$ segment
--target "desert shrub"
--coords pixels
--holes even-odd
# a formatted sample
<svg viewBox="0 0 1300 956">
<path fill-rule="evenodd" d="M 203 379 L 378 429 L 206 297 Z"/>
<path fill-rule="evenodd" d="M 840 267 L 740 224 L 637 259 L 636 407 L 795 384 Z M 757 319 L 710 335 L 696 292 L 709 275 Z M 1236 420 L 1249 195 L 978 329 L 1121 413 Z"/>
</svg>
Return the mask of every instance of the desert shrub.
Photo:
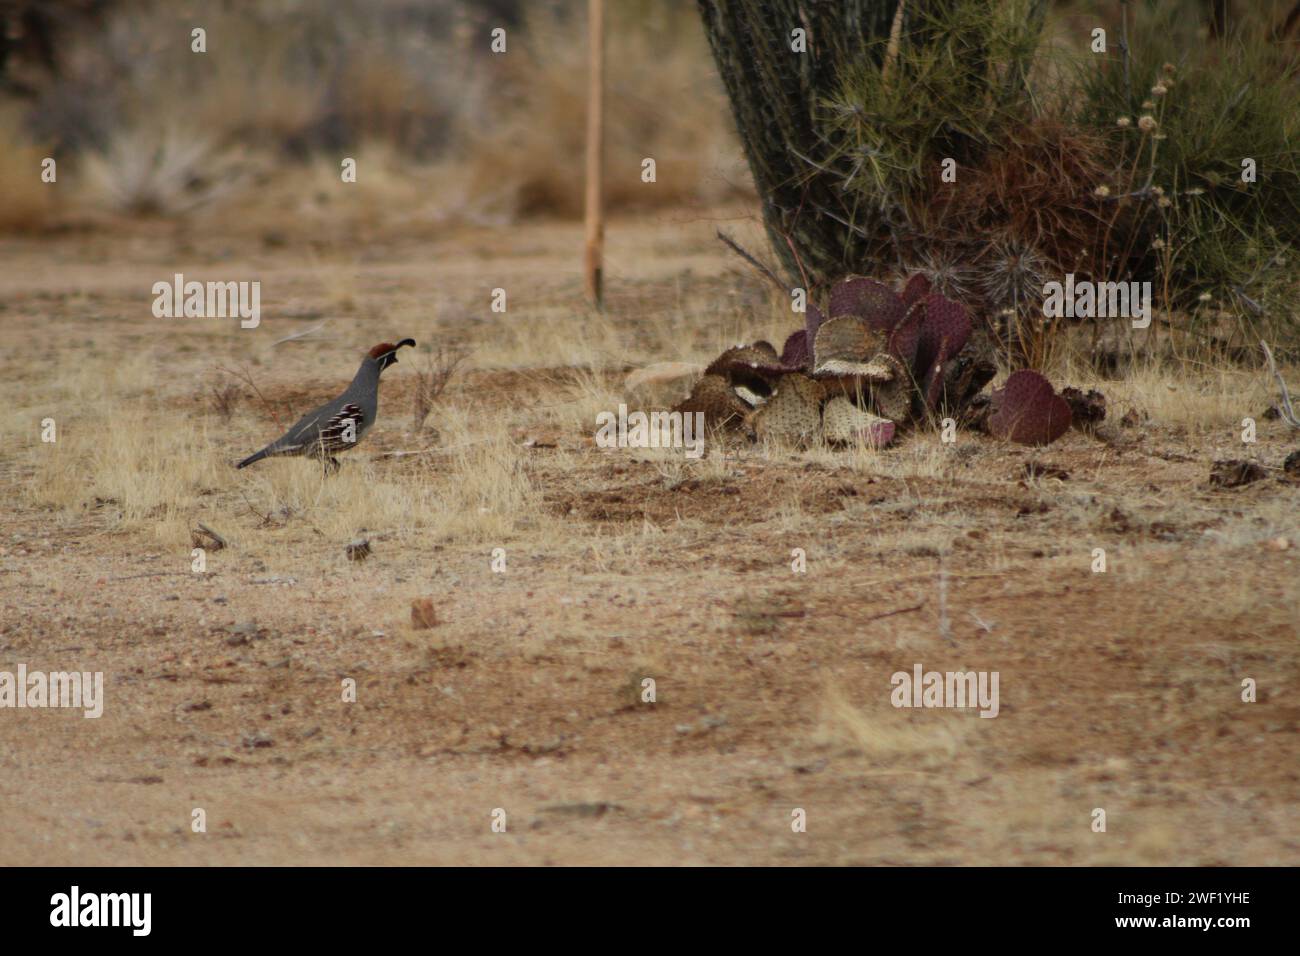
<svg viewBox="0 0 1300 956">
<path fill-rule="evenodd" d="M 1191 309 L 1191 321 L 1208 313 L 1191 307 L 1204 298 L 1231 309 L 1251 328 L 1270 315 L 1273 325 L 1294 326 L 1294 313 L 1286 306 L 1295 282 L 1287 261 L 1300 241 L 1300 85 L 1295 59 L 1270 39 L 1265 23 L 1247 20 L 1218 43 L 1193 35 L 1180 4 L 1168 9 L 1138 10 L 1127 57 L 1123 51 L 1096 65 L 1079 64 L 1075 122 L 1105 133 L 1111 173 L 1103 183 L 1119 226 L 1109 238 L 1111 250 L 1127 254 L 1125 271 L 1135 277 L 1155 277 L 1167 307 Z M 1257 164 L 1257 181 L 1243 183 L 1241 162 L 1250 157 Z"/>
<path fill-rule="evenodd" d="M 1042 282 L 1068 273 L 1099 281 L 1152 281 L 1157 307 L 1179 312 L 1184 332 L 1233 318 L 1240 340 L 1259 331 L 1295 335 L 1294 281 L 1286 270 L 1300 231 L 1300 93 L 1293 51 L 1273 39 L 1266 15 L 1245 16 L 1231 31 L 1207 40 L 1199 3 L 1125 4 L 1076 19 L 1045 44 L 1046 4 L 1032 0 L 930 0 L 918 4 L 867 3 L 808 11 L 815 54 L 789 56 L 787 31 L 777 31 L 773 11 L 717 0 L 700 1 L 760 192 L 773 248 L 792 282 L 823 284 L 845 274 L 920 270 L 941 291 L 976 306 L 1015 363 L 1041 361 L 1057 328 L 1041 321 Z M 1108 53 L 1092 53 L 1089 21 L 1109 29 Z M 1259 166 L 1257 183 L 1241 182 L 1241 160 L 1249 155 Z M 762 50 L 747 60 L 745 52 L 763 30 Z M 884 29 L 883 9 L 906 11 Z M 955 162 L 955 182 L 941 176 L 945 161 Z M 773 175 L 786 160 L 793 164 L 785 175 Z"/>
<path fill-rule="evenodd" d="M 933 170 L 948 157 L 967 170 L 1028 115 L 1031 106 L 1024 87 L 1044 9 L 1043 0 L 1020 0 L 992 5 L 972 0 L 924 0 L 903 5 L 886 2 L 809 6 L 790 0 L 753 5 L 701 0 L 707 30 L 764 205 L 764 215 L 775 251 L 791 276 L 815 283 L 900 260 L 913 239 L 923 239 L 914 212 L 929 196 Z M 807 52 L 793 52 L 790 24 L 807 30 Z"/>
</svg>

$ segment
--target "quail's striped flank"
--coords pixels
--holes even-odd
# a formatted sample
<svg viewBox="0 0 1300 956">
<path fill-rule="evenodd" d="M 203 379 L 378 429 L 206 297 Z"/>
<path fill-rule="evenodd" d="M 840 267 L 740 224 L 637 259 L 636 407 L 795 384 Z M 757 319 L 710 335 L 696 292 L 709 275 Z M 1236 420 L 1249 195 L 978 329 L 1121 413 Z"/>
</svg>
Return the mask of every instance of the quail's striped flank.
<svg viewBox="0 0 1300 956">
<path fill-rule="evenodd" d="M 370 350 L 348 388 L 337 398 L 304 415 L 288 432 L 261 450 L 238 463 L 236 468 L 242 468 L 268 457 L 287 456 L 310 456 L 322 461 L 329 468 L 339 465 L 333 455 L 352 448 L 375 422 L 378 409 L 378 390 L 380 374 L 387 367 L 397 362 L 397 350 L 404 346 L 415 346 L 415 340 L 407 337 L 396 344 L 380 343 Z"/>
</svg>

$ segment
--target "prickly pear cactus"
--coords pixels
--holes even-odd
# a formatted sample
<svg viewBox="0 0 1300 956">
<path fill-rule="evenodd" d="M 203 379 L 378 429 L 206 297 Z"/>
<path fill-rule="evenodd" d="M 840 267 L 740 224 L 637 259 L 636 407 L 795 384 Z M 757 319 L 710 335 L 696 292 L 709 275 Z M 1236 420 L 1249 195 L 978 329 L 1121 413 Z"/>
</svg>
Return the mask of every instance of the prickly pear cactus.
<svg viewBox="0 0 1300 956">
<path fill-rule="evenodd" d="M 991 347 L 964 305 L 933 291 L 930 282 L 919 273 L 908 279 L 900 294 L 876 280 L 853 275 L 834 284 L 823 302 L 825 309 L 809 302 L 804 327 L 790 334 L 779 353 L 767 341 L 729 349 L 715 360 L 677 411 L 704 411 L 710 426 L 737 429 L 763 440 L 801 446 L 818 440 L 830 444 L 862 443 L 884 448 L 902 428 L 951 415 L 966 424 L 973 423 L 1002 439 L 1033 445 L 1054 441 L 1071 426 L 1074 389 L 1061 396 L 1039 372 L 1019 371 L 989 397 L 980 394 L 997 372 Z"/>
</svg>

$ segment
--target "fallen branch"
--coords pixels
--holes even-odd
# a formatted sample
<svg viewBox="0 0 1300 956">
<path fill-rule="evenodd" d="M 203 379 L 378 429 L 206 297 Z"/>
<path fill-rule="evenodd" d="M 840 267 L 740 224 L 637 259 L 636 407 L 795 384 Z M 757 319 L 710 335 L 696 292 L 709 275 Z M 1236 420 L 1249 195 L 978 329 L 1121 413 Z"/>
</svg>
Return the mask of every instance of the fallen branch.
<svg viewBox="0 0 1300 956">
<path fill-rule="evenodd" d="M 206 537 L 213 543 L 209 550 L 221 550 L 227 547 L 228 543 L 223 536 L 202 522 L 197 522 L 197 530 L 191 532 L 192 536 L 192 541 L 195 547 L 202 547 L 201 537 Z"/>
<path fill-rule="evenodd" d="M 917 611 L 921 609 L 925 606 L 925 602 L 913 606 L 901 608 L 860 619 L 864 622 L 878 620 L 894 616 Z"/>
<path fill-rule="evenodd" d="M 260 519 L 262 526 L 268 526 L 275 523 L 269 512 L 263 513 L 254 508 L 244 491 L 240 488 L 240 493 L 248 510 L 255 516 Z"/>
</svg>

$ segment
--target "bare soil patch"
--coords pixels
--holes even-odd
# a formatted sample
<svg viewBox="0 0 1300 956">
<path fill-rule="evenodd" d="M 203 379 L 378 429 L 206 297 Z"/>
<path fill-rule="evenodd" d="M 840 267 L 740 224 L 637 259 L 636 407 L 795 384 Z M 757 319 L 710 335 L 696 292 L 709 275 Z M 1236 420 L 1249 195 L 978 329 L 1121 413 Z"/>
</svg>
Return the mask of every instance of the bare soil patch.
<svg viewBox="0 0 1300 956">
<path fill-rule="evenodd" d="M 964 432 L 953 448 L 922 432 L 883 452 L 787 452 L 737 444 L 694 463 L 665 454 L 595 449 L 591 409 L 658 400 L 622 390 L 625 369 L 657 360 L 705 360 L 723 344 L 768 336 L 791 323 L 713 240 L 713 221 L 671 219 L 610 230 L 610 311 L 597 317 L 580 301 L 578 226 L 518 226 L 508 239 L 393 242 L 379 259 L 332 247 L 306 258 L 289 245 L 247 251 L 195 237 L 183 271 L 221 276 L 254 261 L 263 286 L 264 329 L 153 319 L 149 284 L 174 272 L 175 237 L 145 234 L 108 245 L 94 235 L 2 243 L 0 398 L 9 410 L 0 461 L 6 487 L 0 543 L 0 668 L 105 671 L 104 717 L 54 710 L 0 711 L 0 864 L 1295 864 L 1299 862 L 1300 488 L 1280 467 L 1300 441 L 1283 423 L 1260 419 L 1258 445 L 1241 445 L 1239 419 L 1264 407 L 1213 376 L 1147 384 L 1093 381 L 1113 402 L 1100 438 L 1073 432 L 1048 449 L 1025 449 Z M 411 431 L 409 359 L 385 374 L 379 426 L 328 482 L 306 461 L 272 461 L 238 473 L 229 464 L 275 435 L 271 408 L 304 410 L 342 388 L 366 345 L 405 334 L 470 350 L 422 434 Z M 1000 714 L 891 707 L 891 673 L 928 669 L 999 671 Z M 224 417 L 210 399 L 217 364 L 248 369 L 267 401 L 245 393 Z M 1239 489 L 1209 483 L 1217 458 L 1257 459 L 1269 476 Z M 231 541 L 193 574 L 188 530 L 201 520 Z M 412 629 L 411 602 L 431 600 L 437 626 Z M 373 543 L 369 560 L 348 562 L 342 549 L 358 533 Z M 323 334 L 271 348 L 271 341 L 325 319 Z M 511 290 L 506 316 L 488 310 L 491 288 Z M 41 445 L 39 421 L 56 417 L 61 442 Z M 1141 404 L 1150 420 L 1121 428 L 1121 415 Z M 207 811 L 207 833 L 190 832 L 193 809 Z M 507 811 L 507 833 L 490 831 L 493 809 Z M 808 832 L 791 832 L 793 809 L 807 811 Z M 657 702 L 640 701 L 643 678 L 656 680 Z M 357 702 L 341 702 L 343 679 L 356 680 Z M 1258 702 L 1242 703 L 1245 678 L 1258 683 Z M 1107 832 L 1092 832 L 1093 809 L 1106 809 Z M 1106 549 L 1107 572 L 1093 573 L 1094 548 Z M 792 571 L 795 548 L 806 552 L 807 573 Z"/>
</svg>

